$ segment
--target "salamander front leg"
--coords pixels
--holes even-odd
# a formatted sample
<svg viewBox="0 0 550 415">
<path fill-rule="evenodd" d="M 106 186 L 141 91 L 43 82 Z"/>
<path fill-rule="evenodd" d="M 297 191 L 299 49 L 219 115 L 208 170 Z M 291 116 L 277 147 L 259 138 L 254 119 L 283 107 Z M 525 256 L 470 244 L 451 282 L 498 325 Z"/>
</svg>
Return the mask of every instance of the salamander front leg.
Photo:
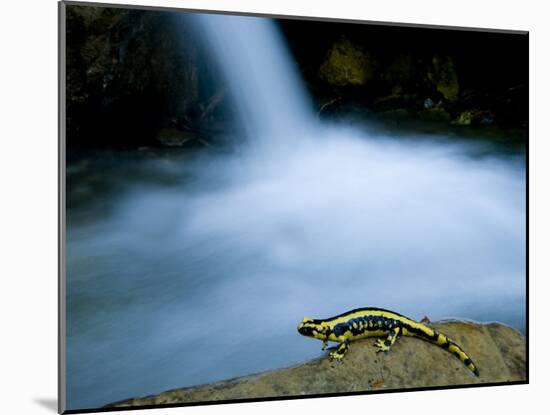
<svg viewBox="0 0 550 415">
<path fill-rule="evenodd" d="M 327 340 L 323 340 L 322 342 L 322 346 L 321 350 L 325 350 L 328 346 L 328 344 Z"/>
<path fill-rule="evenodd" d="M 329 358 L 332 360 L 339 360 L 341 361 L 344 357 L 349 347 L 349 341 L 347 338 L 346 340 L 339 344 L 337 348 L 329 353 Z"/>
<path fill-rule="evenodd" d="M 374 346 L 378 349 L 377 353 L 381 352 L 385 352 L 389 351 L 401 333 L 401 328 L 397 327 L 391 330 L 388 336 L 385 340 L 379 339 L 375 342 Z"/>
</svg>

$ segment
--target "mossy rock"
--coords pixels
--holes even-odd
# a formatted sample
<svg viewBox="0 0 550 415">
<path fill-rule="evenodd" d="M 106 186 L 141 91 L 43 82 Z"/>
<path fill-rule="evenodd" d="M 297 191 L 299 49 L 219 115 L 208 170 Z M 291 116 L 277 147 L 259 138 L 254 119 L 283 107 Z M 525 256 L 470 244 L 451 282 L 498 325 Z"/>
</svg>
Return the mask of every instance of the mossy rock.
<svg viewBox="0 0 550 415">
<path fill-rule="evenodd" d="M 322 80 L 334 86 L 361 86 L 366 84 L 373 76 L 374 72 L 373 65 L 373 61 L 369 54 L 361 47 L 353 43 L 348 39 L 343 37 L 331 47 L 324 62 L 321 66 L 319 71 L 319 75 Z"/>
<path fill-rule="evenodd" d="M 461 112 L 452 122 L 453 125 L 460 125 L 464 126 L 475 125 L 488 125 L 493 124 L 494 120 L 493 114 L 489 111 L 480 110 L 476 109 L 469 109 Z"/>
<path fill-rule="evenodd" d="M 428 74 L 428 79 L 432 82 L 439 93 L 449 102 L 456 102 L 459 96 L 459 84 L 454 61 L 450 56 L 437 56 L 437 55 L 432 58 L 432 70 Z"/>
</svg>

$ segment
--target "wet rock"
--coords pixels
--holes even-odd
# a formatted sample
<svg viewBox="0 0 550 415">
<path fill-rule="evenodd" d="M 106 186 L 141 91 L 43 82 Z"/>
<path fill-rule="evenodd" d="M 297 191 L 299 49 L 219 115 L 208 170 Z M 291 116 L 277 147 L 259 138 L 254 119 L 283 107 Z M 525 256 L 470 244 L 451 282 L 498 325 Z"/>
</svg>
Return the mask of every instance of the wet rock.
<svg viewBox="0 0 550 415">
<path fill-rule="evenodd" d="M 492 125 L 495 123 L 495 119 L 493 114 L 489 113 L 487 113 L 481 118 L 480 123 L 482 125 Z"/>
<path fill-rule="evenodd" d="M 156 140 L 162 145 L 168 147 L 181 147 L 192 142 L 198 142 L 202 139 L 198 134 L 188 131 L 182 131 L 175 128 L 166 128 L 159 131 L 156 136 Z"/>
<path fill-rule="evenodd" d="M 459 96 L 459 85 L 454 60 L 449 56 L 434 56 L 432 59 L 432 69 L 428 74 L 428 78 L 433 84 L 439 93 L 441 93 L 444 98 L 450 102 L 455 102 Z"/>
<path fill-rule="evenodd" d="M 343 37 L 331 47 L 324 62 L 321 66 L 319 71 L 319 75 L 322 80 L 334 86 L 360 86 L 366 84 L 372 77 L 374 72 L 372 59 L 368 53 L 360 46 L 353 43 L 348 39 Z"/>
<path fill-rule="evenodd" d="M 198 123 L 215 92 L 221 88 L 222 81 L 215 79 L 207 70 L 207 58 L 202 55 L 195 41 L 195 35 L 189 24 L 179 24 L 172 13 L 89 6 L 73 6 L 67 7 L 67 124 L 69 145 L 108 147 L 114 144 L 135 147 L 155 145 L 156 129 L 169 123 L 170 119 L 188 117 L 190 123 Z M 209 119 L 215 118 L 225 107 L 221 104 L 212 106 L 208 111 Z"/>
<path fill-rule="evenodd" d="M 235 399 L 244 399 L 362 391 L 385 390 L 419 387 L 476 384 L 522 381 L 526 381 L 526 348 L 524 335 L 511 328 L 497 323 L 485 324 L 457 321 L 448 321 L 429 324 L 447 335 L 463 347 L 479 368 L 480 377 L 476 377 L 467 370 L 458 359 L 445 350 L 422 340 L 405 337 L 398 340 L 389 353 L 376 353 L 373 339 L 369 339 L 353 342 L 347 355 L 343 362 L 331 362 L 324 351 L 322 357 L 291 367 L 200 386 L 172 390 L 148 397 L 128 399 L 108 406 L 121 407 L 141 405 L 155 405 Z M 320 347 L 322 343 L 318 342 L 311 347 Z"/>
<path fill-rule="evenodd" d="M 465 126 L 472 125 L 490 125 L 494 123 L 494 118 L 493 114 L 489 111 L 479 110 L 466 110 L 459 113 L 459 114 L 452 122 L 453 125 L 461 125 Z"/>
<path fill-rule="evenodd" d="M 435 104 L 431 98 L 427 98 L 426 100 L 425 98 L 423 105 L 425 109 L 429 109 L 433 108 Z"/>
<path fill-rule="evenodd" d="M 459 114 L 459 115 L 454 121 L 453 119 L 453 124 L 458 125 L 471 125 L 472 121 L 472 112 L 470 111 L 464 111 Z"/>
</svg>

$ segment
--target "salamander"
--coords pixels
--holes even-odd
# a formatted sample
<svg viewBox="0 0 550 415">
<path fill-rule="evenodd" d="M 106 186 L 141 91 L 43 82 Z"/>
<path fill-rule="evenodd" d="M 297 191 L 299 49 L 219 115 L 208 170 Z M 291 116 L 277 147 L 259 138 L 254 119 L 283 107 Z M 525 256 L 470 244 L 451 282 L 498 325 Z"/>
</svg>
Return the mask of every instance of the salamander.
<svg viewBox="0 0 550 415">
<path fill-rule="evenodd" d="M 385 339 L 377 339 L 374 345 L 378 352 L 388 352 L 399 337 L 403 335 L 422 339 L 443 348 L 457 357 L 475 376 L 479 376 L 478 369 L 472 360 L 460 346 L 443 334 L 423 324 L 395 312 L 379 308 L 368 307 L 355 309 L 345 313 L 326 319 L 313 319 L 305 317 L 298 326 L 298 332 L 305 336 L 322 340 L 322 350 L 326 349 L 328 341 L 339 342 L 338 346 L 328 354 L 331 360 L 342 360 L 349 348 L 350 341 L 372 337 L 385 337 Z"/>
</svg>

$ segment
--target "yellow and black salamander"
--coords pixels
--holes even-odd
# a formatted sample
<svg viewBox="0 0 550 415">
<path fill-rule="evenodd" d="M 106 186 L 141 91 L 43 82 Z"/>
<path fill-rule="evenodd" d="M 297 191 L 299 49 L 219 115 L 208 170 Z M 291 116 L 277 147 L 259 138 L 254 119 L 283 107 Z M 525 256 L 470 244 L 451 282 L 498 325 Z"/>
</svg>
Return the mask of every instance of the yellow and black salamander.
<svg viewBox="0 0 550 415">
<path fill-rule="evenodd" d="M 480 373 L 472 360 L 463 349 L 445 335 L 423 324 L 395 312 L 379 308 L 358 308 L 331 318 L 323 319 L 313 319 L 305 317 L 298 326 L 298 332 L 305 336 L 323 340 L 322 350 L 326 349 L 328 341 L 339 342 L 338 347 L 329 354 L 329 358 L 339 360 L 343 359 L 349 347 L 350 342 L 359 339 L 371 337 L 386 337 L 386 340 L 378 339 L 375 344 L 379 352 L 387 352 L 401 335 L 419 338 L 439 346 L 453 354 L 471 371 L 478 377 Z"/>
</svg>

